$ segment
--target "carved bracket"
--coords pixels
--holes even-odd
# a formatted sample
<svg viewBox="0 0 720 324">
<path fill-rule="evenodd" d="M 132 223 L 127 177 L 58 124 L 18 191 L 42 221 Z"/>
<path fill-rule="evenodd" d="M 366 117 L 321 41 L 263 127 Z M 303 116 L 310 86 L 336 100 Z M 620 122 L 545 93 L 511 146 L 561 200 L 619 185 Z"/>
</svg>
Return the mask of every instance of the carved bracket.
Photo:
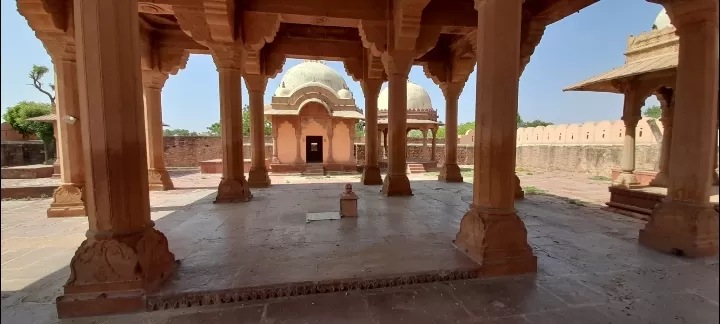
<svg viewBox="0 0 720 324">
<path fill-rule="evenodd" d="M 18 11 L 26 20 L 38 39 L 40 39 L 52 59 L 75 61 L 75 46 L 74 25 L 72 1 L 46 0 L 17 0 L 17 7 Z"/>
<path fill-rule="evenodd" d="M 244 12 L 243 17 L 243 36 L 245 45 L 249 51 L 260 51 L 264 45 L 273 41 L 280 27 L 280 15 L 276 14 L 270 14 L 251 12 Z"/>
</svg>

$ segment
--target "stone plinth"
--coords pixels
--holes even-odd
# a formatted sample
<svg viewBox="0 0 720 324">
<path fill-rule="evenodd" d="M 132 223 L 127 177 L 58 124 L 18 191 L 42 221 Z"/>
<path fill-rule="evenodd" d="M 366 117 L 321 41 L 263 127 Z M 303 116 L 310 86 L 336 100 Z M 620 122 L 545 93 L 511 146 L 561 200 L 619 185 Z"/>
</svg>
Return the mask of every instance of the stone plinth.
<svg viewBox="0 0 720 324">
<path fill-rule="evenodd" d="M 209 160 L 199 162 L 200 166 L 201 173 L 208 174 L 213 174 L 217 173 L 218 174 L 222 173 L 223 167 L 221 159 L 215 159 Z M 251 159 L 244 159 L 244 168 L 249 171 L 251 166 Z M 266 159 L 266 167 L 270 168 L 270 159 Z"/>
<path fill-rule="evenodd" d="M 53 177 L 54 169 L 53 165 L 28 165 L 26 166 L 22 166 L 8 167 L 2 168 L 2 179 L 27 179 L 46 178 Z"/>
<path fill-rule="evenodd" d="M 648 186 L 655 178 L 658 172 L 654 171 L 649 171 L 635 170 L 634 174 L 640 186 Z M 614 183 L 620 175 L 622 171 L 619 169 L 612 169 L 612 173 L 611 178 Z"/>
</svg>

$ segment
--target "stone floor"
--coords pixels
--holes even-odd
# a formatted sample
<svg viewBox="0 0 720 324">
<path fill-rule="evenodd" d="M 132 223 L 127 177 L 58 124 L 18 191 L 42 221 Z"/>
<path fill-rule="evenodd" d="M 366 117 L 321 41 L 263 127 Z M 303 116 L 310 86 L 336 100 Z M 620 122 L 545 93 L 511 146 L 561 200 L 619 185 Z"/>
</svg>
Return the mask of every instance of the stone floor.
<svg viewBox="0 0 720 324">
<path fill-rule="evenodd" d="M 530 194 L 516 206 L 528 229 L 528 239 L 538 258 L 538 275 L 490 279 L 477 279 L 410 285 L 402 287 L 334 293 L 135 314 L 61 321 L 71 323 L 490 323 L 718 323 L 718 257 L 695 261 L 657 253 L 637 245 L 637 233 L 644 223 L 598 209 L 607 198 L 607 183 L 572 174 L 519 174 L 524 185 L 550 194 Z M 274 187 L 253 191 L 255 198 L 250 204 L 215 205 L 211 203 L 218 176 L 187 172 L 172 172 L 177 190 L 151 193 L 152 217 L 166 235 L 181 265 L 174 280 L 164 287 L 163 293 L 184 293 L 235 286 L 275 284 L 289 280 L 312 280 L 331 277 L 366 276 L 373 273 L 403 272 L 474 266 L 450 245 L 471 196 L 470 184 L 445 184 L 432 180 L 431 176 L 413 176 L 414 198 L 381 198 L 378 187 L 354 186 L 360 196 L 361 218 L 304 224 L 304 212 L 337 210 L 337 197 L 344 182 L 357 182 L 360 176 L 309 177 L 273 177 Z M 84 218 L 48 219 L 43 216 L 50 200 L 2 201 L 2 321 L 10 323 L 58 323 L 53 303 L 68 275 L 67 264 L 83 237 L 88 224 Z M 554 197 L 568 194 L 574 181 L 576 190 L 570 198 Z"/>
</svg>

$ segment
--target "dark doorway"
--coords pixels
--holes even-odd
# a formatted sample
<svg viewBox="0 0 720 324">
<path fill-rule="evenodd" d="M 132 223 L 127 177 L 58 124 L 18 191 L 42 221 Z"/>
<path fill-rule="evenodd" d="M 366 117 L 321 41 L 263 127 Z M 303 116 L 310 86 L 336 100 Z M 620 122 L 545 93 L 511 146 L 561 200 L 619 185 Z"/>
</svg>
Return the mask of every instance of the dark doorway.
<svg viewBox="0 0 720 324">
<path fill-rule="evenodd" d="M 323 163 L 323 136 L 306 136 L 306 163 Z"/>
</svg>

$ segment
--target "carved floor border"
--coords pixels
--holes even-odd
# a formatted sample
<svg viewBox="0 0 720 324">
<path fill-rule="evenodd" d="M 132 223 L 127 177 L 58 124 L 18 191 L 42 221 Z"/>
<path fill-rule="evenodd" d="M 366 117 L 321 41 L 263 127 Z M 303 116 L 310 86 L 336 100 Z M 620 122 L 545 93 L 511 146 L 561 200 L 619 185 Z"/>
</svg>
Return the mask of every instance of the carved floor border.
<svg viewBox="0 0 720 324">
<path fill-rule="evenodd" d="M 197 307 L 211 305 L 226 304 L 257 300 L 347 291 L 358 290 L 365 290 L 401 286 L 422 283 L 457 280 L 472 279 L 479 277 L 479 267 L 477 268 L 469 268 L 449 270 L 438 270 L 419 273 L 411 273 L 383 276 L 379 276 L 375 278 L 360 278 L 333 280 L 314 282 L 300 282 L 263 286 L 243 287 L 212 291 L 190 292 L 184 292 L 165 295 L 152 295 L 146 297 L 146 308 L 148 312 L 153 311 Z"/>
</svg>

